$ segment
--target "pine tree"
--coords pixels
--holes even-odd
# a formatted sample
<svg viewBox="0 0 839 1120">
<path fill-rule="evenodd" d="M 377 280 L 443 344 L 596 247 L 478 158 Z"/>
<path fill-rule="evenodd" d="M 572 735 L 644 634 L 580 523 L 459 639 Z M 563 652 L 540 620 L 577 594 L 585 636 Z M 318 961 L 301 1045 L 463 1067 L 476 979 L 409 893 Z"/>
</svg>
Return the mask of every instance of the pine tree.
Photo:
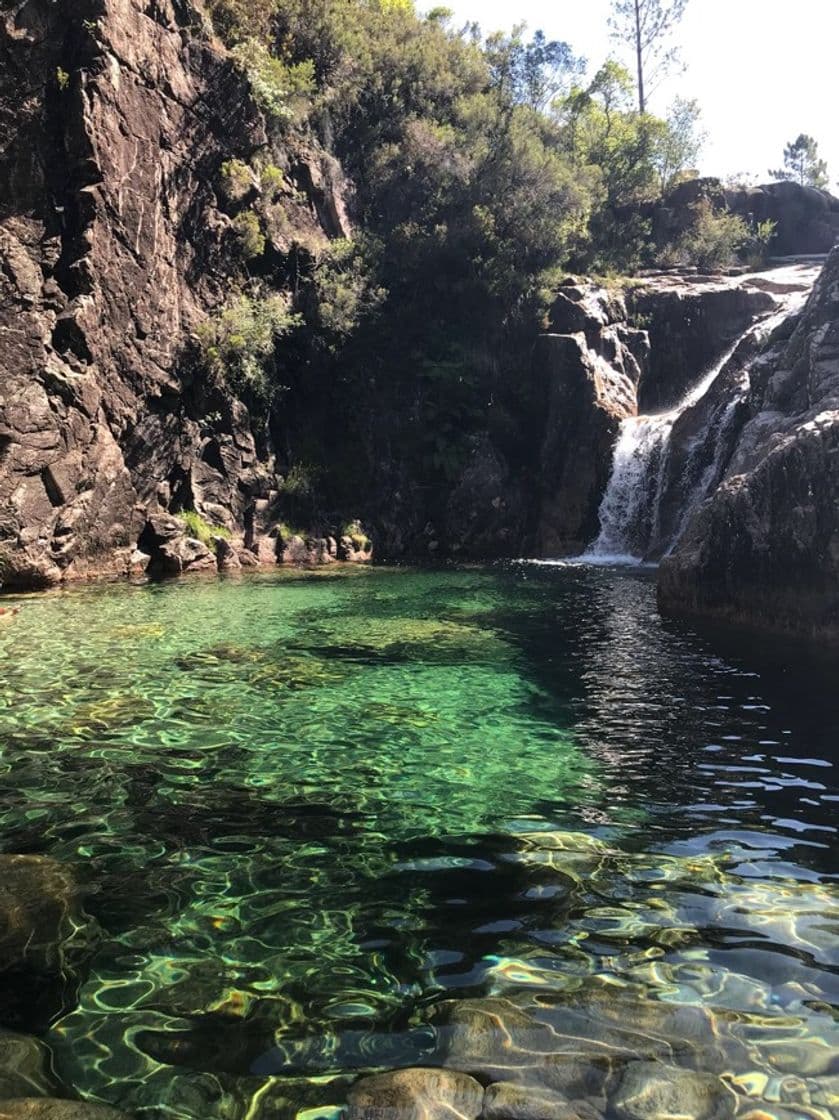
<svg viewBox="0 0 839 1120">
<path fill-rule="evenodd" d="M 820 189 L 826 189 L 829 183 L 826 161 L 818 157 L 818 145 L 813 137 L 802 133 L 792 142 L 786 145 L 784 151 L 784 168 L 777 170 L 770 170 L 769 174 L 776 180 L 794 181 L 803 186 L 808 186 Z"/>
<path fill-rule="evenodd" d="M 674 30 L 684 14 L 688 0 L 612 0 L 612 15 L 609 22 L 614 38 L 631 46 L 635 57 L 639 111 L 645 114 L 647 100 L 653 81 L 673 65 L 677 56 L 677 50 L 668 44 Z"/>
</svg>

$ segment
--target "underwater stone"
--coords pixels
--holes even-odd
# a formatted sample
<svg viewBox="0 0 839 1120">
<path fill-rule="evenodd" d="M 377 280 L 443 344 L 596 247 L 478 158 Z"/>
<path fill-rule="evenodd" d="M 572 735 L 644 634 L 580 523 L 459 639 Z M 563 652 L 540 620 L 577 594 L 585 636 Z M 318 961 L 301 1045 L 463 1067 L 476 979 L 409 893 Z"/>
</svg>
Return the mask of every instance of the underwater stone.
<svg viewBox="0 0 839 1120">
<path fill-rule="evenodd" d="M 601 1114 L 590 1102 L 582 1100 L 569 1101 L 561 1095 L 545 1089 L 508 1082 L 496 1082 L 486 1089 L 482 1120 L 600 1120 Z"/>
<path fill-rule="evenodd" d="M 105 1105 L 88 1102 L 65 1100 L 50 1098 L 16 1098 L 0 1101 L 0 1120 L 127 1120 L 127 1114 Z"/>
<path fill-rule="evenodd" d="M 22 966 L 38 973 L 57 973 L 63 968 L 63 946 L 92 925 L 81 909 L 77 882 L 69 868 L 52 859 L 36 855 L 2 855 L 0 859 L 0 970 Z"/>
<path fill-rule="evenodd" d="M 627 1066 L 618 1088 L 610 1102 L 612 1111 L 623 1120 L 723 1120 L 734 1115 L 737 1101 L 735 1094 L 714 1075 L 685 1070 L 655 1062 L 632 1062 Z"/>
<path fill-rule="evenodd" d="M 346 1120 L 477 1120 L 483 1107 L 484 1090 L 478 1082 L 465 1074 L 439 1069 L 414 1068 L 380 1074 L 365 1078 L 354 1085 L 349 1094 Z"/>
<path fill-rule="evenodd" d="M 0 1099 L 32 1096 L 46 1096 L 55 1089 L 49 1070 L 49 1052 L 35 1037 L 3 1030 L 0 1033 Z"/>
</svg>

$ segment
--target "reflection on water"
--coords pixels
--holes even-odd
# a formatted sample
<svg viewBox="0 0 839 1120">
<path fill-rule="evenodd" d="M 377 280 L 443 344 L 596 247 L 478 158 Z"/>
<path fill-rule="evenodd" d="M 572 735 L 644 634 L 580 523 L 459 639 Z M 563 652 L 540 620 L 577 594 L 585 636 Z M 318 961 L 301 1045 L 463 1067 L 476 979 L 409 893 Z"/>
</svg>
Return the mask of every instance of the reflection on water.
<svg viewBox="0 0 839 1120">
<path fill-rule="evenodd" d="M 471 1052 L 469 1016 L 493 1007 L 518 1055 L 572 1053 L 605 1079 L 576 1089 L 604 1109 L 612 1067 L 637 1058 L 721 1075 L 742 1110 L 828 1120 L 836 1103 L 837 906 L 835 884 L 838 698 L 814 669 L 795 674 L 752 650 L 743 652 L 659 619 L 648 574 L 521 566 L 487 571 L 287 573 L 150 586 L 101 588 L 23 599 L 21 613 L 0 630 L 0 846 L 3 852 L 50 858 L 25 864 L 36 900 L 0 900 L 60 942 L 61 960 L 14 957 L 16 944 L 0 939 L 0 1025 L 43 1038 L 53 1056 L 60 1091 L 81 1094 L 153 1117 L 271 1117 L 339 1107 L 358 1074 L 385 1067 L 447 1064 L 496 1081 L 497 1055 Z M 66 868 L 82 883 L 84 910 L 71 897 Z"/>
</svg>

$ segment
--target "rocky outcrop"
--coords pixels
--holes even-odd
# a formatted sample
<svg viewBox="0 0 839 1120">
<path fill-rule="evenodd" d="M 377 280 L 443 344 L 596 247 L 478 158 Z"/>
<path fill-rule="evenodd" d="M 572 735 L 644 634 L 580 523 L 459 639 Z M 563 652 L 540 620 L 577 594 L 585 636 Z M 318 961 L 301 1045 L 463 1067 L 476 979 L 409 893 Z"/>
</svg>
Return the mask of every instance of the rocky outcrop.
<svg viewBox="0 0 839 1120">
<path fill-rule="evenodd" d="M 191 358 L 192 333 L 209 312 L 223 304 L 231 290 L 233 230 L 229 201 L 219 184 L 222 164 L 232 159 L 246 162 L 269 143 L 264 122 L 243 75 L 211 37 L 196 5 L 175 0 L 14 0 L 0 12 L 0 116 L 5 137 L 0 158 L 0 580 L 6 586 L 39 586 L 93 574 L 130 572 L 139 561 L 134 549 L 151 515 L 193 508 L 214 524 L 241 535 L 250 509 L 277 487 L 269 446 L 257 444 L 247 409 L 222 381 L 199 372 Z M 284 222 L 299 239 L 325 243 L 330 234 L 346 235 L 348 223 L 335 162 L 311 145 L 304 151 L 274 153 L 289 181 Z M 164 566 L 177 571 L 201 565 L 208 557 L 174 544 Z"/>
<path fill-rule="evenodd" d="M 610 473 L 611 451 L 621 420 L 637 412 L 636 390 L 648 357 L 647 335 L 631 326 L 622 294 L 605 289 L 570 283 L 562 288 L 550 314 L 552 331 L 539 337 L 533 358 L 534 377 L 544 394 L 543 422 L 539 474 L 539 504 L 536 513 L 535 545 L 538 555 L 554 555 L 581 551 L 597 532 L 597 510 Z"/>
<path fill-rule="evenodd" d="M 661 276 L 646 278 L 624 292 L 570 283 L 562 287 L 551 313 L 553 332 L 539 337 L 534 354 L 534 380 L 543 385 L 544 396 L 541 408 L 540 457 L 536 487 L 538 507 L 534 512 L 530 554 L 552 556 L 580 553 L 599 535 L 599 508 L 611 474 L 615 444 L 622 420 L 642 412 L 662 411 L 673 406 L 737 341 L 745 331 L 778 306 L 772 275 L 739 277 Z"/>
<path fill-rule="evenodd" d="M 828 253 L 839 240 L 839 199 L 825 191 L 801 185 L 792 181 L 782 181 L 751 187 L 726 189 L 717 178 L 698 178 L 678 184 L 662 201 L 642 207 L 642 213 L 651 223 L 655 243 L 661 248 L 674 243 L 689 229 L 694 219 L 696 203 L 705 199 L 716 211 L 728 210 L 741 218 L 753 229 L 760 223 L 770 221 L 776 224 L 769 251 L 776 256 L 793 256 Z"/>
<path fill-rule="evenodd" d="M 775 222 L 775 232 L 771 245 L 771 253 L 780 256 L 828 253 L 839 240 L 839 199 L 826 191 L 804 186 L 792 181 L 780 181 L 735 191 L 727 190 L 724 196 L 727 207 L 752 225 L 766 221 Z"/>
<path fill-rule="evenodd" d="M 714 617 L 784 632 L 839 641 L 839 247 L 830 256 L 790 339 L 754 369 L 743 422 L 718 488 L 692 518 L 672 555 L 663 560 L 659 575 L 659 602 L 664 611 Z"/>
<path fill-rule="evenodd" d="M 700 377 L 729 347 L 733 346 L 748 327 L 776 306 L 773 296 L 760 285 L 760 280 L 685 276 L 651 280 L 635 289 L 631 297 L 632 313 L 643 323 L 649 334 L 650 346 L 649 359 L 638 389 L 638 412 L 643 413 L 662 411 L 674 407 Z"/>
</svg>

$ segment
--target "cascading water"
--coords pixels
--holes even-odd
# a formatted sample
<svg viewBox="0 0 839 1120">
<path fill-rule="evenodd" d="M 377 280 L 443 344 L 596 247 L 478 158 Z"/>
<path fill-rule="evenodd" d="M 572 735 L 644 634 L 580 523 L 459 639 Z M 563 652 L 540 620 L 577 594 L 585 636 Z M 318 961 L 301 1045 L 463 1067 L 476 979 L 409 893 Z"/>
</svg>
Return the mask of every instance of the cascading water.
<svg viewBox="0 0 839 1120">
<path fill-rule="evenodd" d="M 662 524 L 662 498 L 666 482 L 673 429 L 682 414 L 700 403 L 748 334 L 756 334 L 761 342 L 768 338 L 777 325 L 803 305 L 807 293 L 798 291 L 785 295 L 782 308 L 738 339 L 673 409 L 663 413 L 630 417 L 622 422 L 615 447 L 611 475 L 599 509 L 600 533 L 582 560 L 602 564 L 636 564 L 671 551 L 693 513 L 719 481 L 723 468 L 722 457 L 728 442 L 726 438 L 749 388 L 749 363 L 740 371 L 721 406 L 711 409 L 704 430 L 693 441 L 682 469 L 680 512 L 677 525 L 666 529 Z"/>
</svg>

